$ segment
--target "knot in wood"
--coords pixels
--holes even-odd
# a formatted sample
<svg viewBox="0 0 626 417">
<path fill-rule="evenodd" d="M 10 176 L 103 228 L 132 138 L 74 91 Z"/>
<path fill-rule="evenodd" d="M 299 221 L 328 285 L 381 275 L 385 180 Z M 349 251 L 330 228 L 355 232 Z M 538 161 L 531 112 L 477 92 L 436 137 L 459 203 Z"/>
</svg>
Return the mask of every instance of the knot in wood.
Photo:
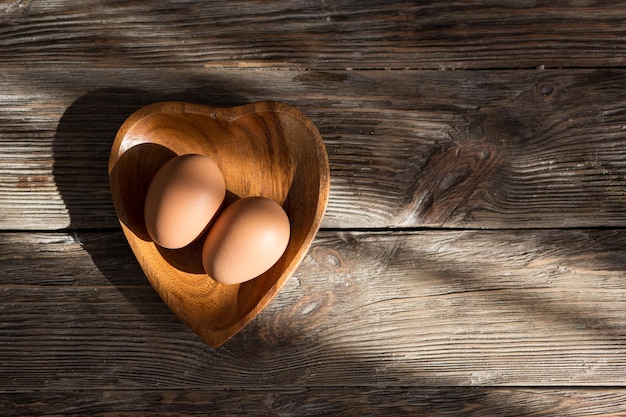
<svg viewBox="0 0 626 417">
<path fill-rule="evenodd" d="M 473 144 L 460 144 L 432 156 L 416 182 L 414 191 L 411 196 L 412 200 L 404 214 L 402 224 L 414 224 L 415 222 L 426 225 L 440 225 L 447 221 L 452 214 L 461 210 L 466 204 L 474 192 L 496 165 L 498 152 L 487 144 Z"/>
<path fill-rule="evenodd" d="M 341 272 L 345 269 L 343 259 L 340 253 L 336 249 L 317 247 L 315 247 L 310 250 L 309 254 L 315 263 L 317 265 L 326 270 L 330 272 L 336 273 Z"/>
<path fill-rule="evenodd" d="M 546 100 L 551 99 L 556 90 L 556 87 L 551 83 L 542 82 L 542 83 L 537 84 L 535 87 L 535 95 L 542 100 Z"/>
<path fill-rule="evenodd" d="M 311 342 L 311 335 L 315 333 L 316 328 L 326 323 L 329 312 L 335 307 L 336 301 L 336 297 L 334 293 L 330 291 L 321 291 L 310 293 L 305 295 L 290 306 L 285 308 L 271 320 L 266 323 L 266 328 L 261 330 L 261 334 L 266 341 L 276 346 L 295 345 Z"/>
</svg>

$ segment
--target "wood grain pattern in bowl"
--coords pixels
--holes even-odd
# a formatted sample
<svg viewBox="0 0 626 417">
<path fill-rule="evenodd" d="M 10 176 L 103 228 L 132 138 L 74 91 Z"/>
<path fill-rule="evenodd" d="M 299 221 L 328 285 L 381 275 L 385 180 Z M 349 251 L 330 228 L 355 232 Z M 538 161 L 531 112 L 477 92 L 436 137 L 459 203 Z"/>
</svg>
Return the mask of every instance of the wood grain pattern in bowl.
<svg viewBox="0 0 626 417">
<path fill-rule="evenodd" d="M 330 184 L 328 159 L 322 138 L 312 122 L 297 109 L 279 102 L 265 101 L 232 108 L 219 108 L 180 102 L 161 102 L 144 107 L 130 116 L 119 129 L 112 147 L 108 167 L 113 202 L 124 233 L 138 261 L 151 284 L 172 311 L 208 344 L 217 347 L 224 343 L 255 317 L 275 296 L 303 259 L 319 227 L 327 204 Z M 200 255 L 204 236 L 187 247 L 176 250 L 166 250 L 154 244 L 147 233 L 143 217 L 143 204 L 150 181 L 161 166 L 174 156 L 190 153 L 203 154 L 213 159 L 221 169 L 226 182 L 227 192 L 224 207 L 239 198 L 256 195 L 274 199 L 283 206 L 291 222 L 291 237 L 285 253 L 269 271 L 250 281 L 237 285 L 222 285 L 209 278 L 203 270 Z"/>
</svg>

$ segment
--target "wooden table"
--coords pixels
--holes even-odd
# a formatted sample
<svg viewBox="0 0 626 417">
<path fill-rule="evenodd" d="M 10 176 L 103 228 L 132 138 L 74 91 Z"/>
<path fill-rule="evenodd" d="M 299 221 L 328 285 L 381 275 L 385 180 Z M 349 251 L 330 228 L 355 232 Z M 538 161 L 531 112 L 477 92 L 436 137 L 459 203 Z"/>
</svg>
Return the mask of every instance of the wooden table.
<svg viewBox="0 0 626 417">
<path fill-rule="evenodd" d="M 622 2 L 568 1 L 556 2 L 429 1 L 401 2 L 352 0 L 344 1 L 51 1 L 4 0 L 0 10 L 0 416 L 39 415 L 173 416 L 191 414 L 282 416 L 519 416 L 626 416 L 626 5 Z M 271 98 L 299 107 L 319 127 L 330 157 L 331 195 L 323 225 L 304 261 L 279 295 L 254 321 L 219 349 L 209 348 L 166 307 L 145 278 L 121 232 L 110 197 L 106 165 L 113 138 L 123 119 L 145 104 L 174 99 L 226 107 Z"/>
</svg>

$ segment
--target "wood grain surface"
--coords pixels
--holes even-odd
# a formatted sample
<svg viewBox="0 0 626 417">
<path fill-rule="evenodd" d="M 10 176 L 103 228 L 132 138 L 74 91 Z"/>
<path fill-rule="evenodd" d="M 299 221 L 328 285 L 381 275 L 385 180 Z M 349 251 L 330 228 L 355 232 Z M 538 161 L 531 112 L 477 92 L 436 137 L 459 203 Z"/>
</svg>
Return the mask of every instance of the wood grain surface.
<svg viewBox="0 0 626 417">
<path fill-rule="evenodd" d="M 271 390 L 255 389 L 240 391 L 210 390 L 156 390 L 126 391 L 113 390 L 70 392 L 39 392 L 32 394 L 18 393 L 10 395 L 0 394 L 0 406 L 9 411 L 7 417 L 35 414 L 48 416 L 119 415 L 136 417 L 153 415 L 168 416 L 207 414 L 233 416 L 308 416 L 336 415 L 351 417 L 386 415 L 400 416 L 433 415 L 449 417 L 466 416 L 470 417 L 531 415 L 539 417 L 568 416 L 621 416 L 622 405 L 626 400 L 626 393 L 621 390 L 593 390 L 481 388 L 351 388 L 330 387 Z M 100 412 L 104 407 L 111 411 L 105 414 Z"/>
<path fill-rule="evenodd" d="M 101 416 L 264 415 L 275 416 L 626 416 L 626 3 L 619 1 L 385 1 L 367 0 L 239 1 L 132 1 L 6 0 L 0 6 L 0 416 Z M 330 199 L 321 230 L 298 270 L 268 307 L 235 337 L 218 349 L 209 348 L 168 309 L 144 276 L 119 227 L 108 186 L 107 159 L 117 129 L 132 112 L 145 105 L 162 100 L 179 100 L 214 106 L 235 106 L 262 100 L 278 100 L 302 110 L 319 128 L 329 155 L 331 178 Z"/>
<path fill-rule="evenodd" d="M 0 64 L 13 67 L 36 66 L 48 68 L 62 64 L 83 66 L 86 62 L 96 66 L 132 65 L 173 67 L 190 66 L 217 68 L 254 68 L 383 69 L 535 68 L 539 66 L 570 67 L 623 66 L 626 53 L 624 41 L 626 6 L 620 1 L 569 0 L 554 2 L 530 1 L 511 1 L 496 5 L 493 1 L 384 2 L 373 0 L 356 0 L 332 2 L 309 0 L 293 2 L 229 1 L 227 7 L 220 1 L 189 1 L 174 3 L 162 0 L 149 2 L 55 1 L 8 0 L 2 3 L 0 42 L 3 48 Z"/>
<path fill-rule="evenodd" d="M 521 231 L 321 232 L 298 271 L 259 317 L 219 349 L 211 349 L 181 323 L 160 300 L 137 265 L 120 232 L 71 234 L 55 233 L 4 233 L 0 253 L 4 273 L 0 296 L 3 335 L 8 343 L 0 345 L 3 378 L 0 390 L 61 389 L 70 385 L 107 389 L 116 386 L 196 388 L 207 386 L 253 387 L 258 386 L 441 386 L 491 385 L 538 386 L 625 384 L 626 334 L 622 319 L 626 316 L 626 283 L 624 279 L 626 235 L 622 230 L 552 231 Z M 64 279 L 49 275 L 56 270 Z"/>
<path fill-rule="evenodd" d="M 331 172 L 331 196 L 322 227 L 450 227 L 473 228 L 597 227 L 626 225 L 626 110 L 626 70 L 481 71 L 477 72 L 397 71 L 302 72 L 237 70 L 207 71 L 157 71 L 149 77 L 140 69 L 60 70 L 53 73 L 30 70 L 0 80 L 8 101 L 0 110 L 1 143 L 4 161 L 0 167 L 0 227 L 6 229 L 117 228 L 106 172 L 107 157 L 118 127 L 133 111 L 150 102 L 173 99 L 225 106 L 277 98 L 300 108 L 318 126 L 328 150 Z"/>
</svg>

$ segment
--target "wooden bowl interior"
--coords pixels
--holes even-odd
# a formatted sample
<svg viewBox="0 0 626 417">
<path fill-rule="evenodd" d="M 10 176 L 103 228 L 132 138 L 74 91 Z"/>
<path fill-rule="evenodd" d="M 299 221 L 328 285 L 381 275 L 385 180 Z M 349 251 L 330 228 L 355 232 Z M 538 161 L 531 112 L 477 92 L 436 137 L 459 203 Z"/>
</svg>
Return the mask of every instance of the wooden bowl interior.
<svg viewBox="0 0 626 417">
<path fill-rule="evenodd" d="M 321 137 L 311 122 L 293 107 L 274 102 L 261 102 L 233 108 L 215 108 L 176 102 L 153 104 L 134 113 L 120 129 L 112 147 L 109 163 L 109 175 L 113 201 L 124 232 L 134 253 L 152 285 L 172 310 L 210 345 L 219 346 L 254 318 L 276 294 L 301 261 L 318 229 L 327 203 L 329 187 L 328 161 Z M 201 252 L 204 235 L 189 246 L 176 250 L 165 250 L 152 242 L 146 230 L 143 213 L 143 205 L 149 184 L 160 167 L 175 155 L 198 153 L 210 157 L 218 164 L 226 180 L 227 196 L 221 209 L 239 198 L 250 196 L 262 196 L 274 199 L 282 205 L 290 219 L 291 237 L 285 253 L 271 269 L 259 277 L 239 285 L 222 285 L 209 278 L 202 269 Z"/>
</svg>

